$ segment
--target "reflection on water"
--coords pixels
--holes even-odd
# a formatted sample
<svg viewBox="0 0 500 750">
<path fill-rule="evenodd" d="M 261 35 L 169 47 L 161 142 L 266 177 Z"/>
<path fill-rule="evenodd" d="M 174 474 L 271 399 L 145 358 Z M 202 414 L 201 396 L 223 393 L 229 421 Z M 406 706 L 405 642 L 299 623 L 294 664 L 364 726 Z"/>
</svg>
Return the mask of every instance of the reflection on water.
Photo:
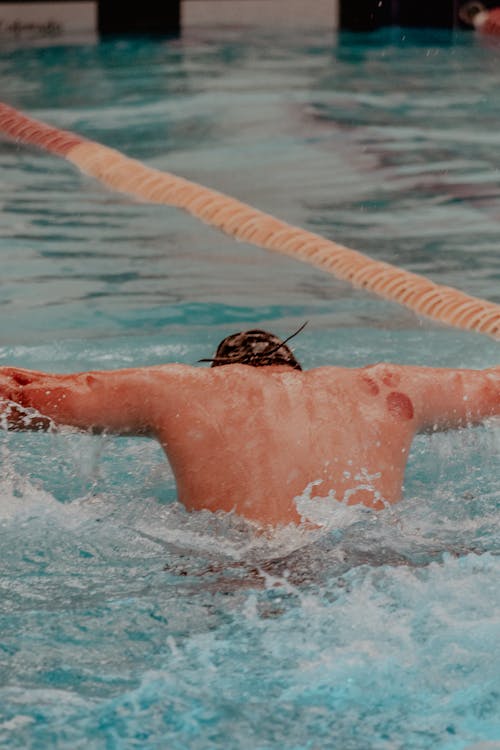
<svg viewBox="0 0 500 750">
<path fill-rule="evenodd" d="M 368 747 L 377 730 L 387 735 L 405 731 L 418 748 L 442 742 L 451 726 L 455 735 L 472 737 L 496 727 L 497 670 L 493 663 L 498 629 L 498 558 L 489 548 L 498 553 L 498 489 L 482 497 L 457 497 L 461 482 L 426 489 L 423 497 L 410 497 L 390 512 L 377 513 L 355 508 L 332 507 L 337 526 L 328 531 L 282 530 L 272 537 L 258 537 L 236 517 L 185 513 L 168 489 L 171 478 L 151 443 L 116 440 L 101 448 L 100 461 L 86 436 L 71 470 L 93 480 L 84 495 L 58 501 L 47 489 L 55 476 L 29 480 L 14 469 L 18 454 L 4 453 L 0 528 L 4 539 L 2 566 L 2 650 L 0 661 L 2 703 L 0 737 L 28 747 L 32 737 L 49 746 L 70 747 L 84 735 L 92 748 L 101 746 L 103 736 L 132 746 L 140 735 L 145 747 L 156 747 L 157 737 L 175 746 L 206 747 L 214 731 L 222 739 L 237 730 L 236 748 L 254 748 L 256 734 L 283 744 L 287 727 L 299 747 L 311 732 L 333 736 L 343 746 Z M 119 462 L 129 466 L 129 478 L 115 485 Z M 433 459 L 422 450 L 415 457 L 417 468 L 424 469 Z M 65 463 L 74 452 L 59 444 L 59 457 Z M 448 504 L 459 502 L 462 516 L 458 522 Z M 276 721 L 276 701 L 283 709 Z"/>
<path fill-rule="evenodd" d="M 11 748 L 128 748 L 181 750 L 336 747 L 345 750 L 461 750 L 486 746 L 500 736 L 498 641 L 500 525 L 498 425 L 415 440 L 401 504 L 381 513 L 329 503 L 322 506 L 323 529 L 286 528 L 264 536 L 234 516 L 188 513 L 177 504 L 173 475 L 155 442 L 76 435 L 0 435 L 0 745 Z M 300 39 L 216 32 L 172 42 L 118 40 L 77 46 L 13 47 L 0 49 L 1 98 L 32 115 L 118 148 L 130 155 L 234 195 L 284 219 L 476 295 L 498 300 L 498 111 L 497 83 L 498 49 L 483 48 L 471 35 L 425 37 L 394 31 L 361 38 L 302 35 Z M 171 208 L 146 205 L 107 191 L 57 159 L 11 143 L 0 142 L 1 363 L 63 372 L 177 361 L 193 364 L 212 353 L 220 338 L 238 329 L 259 326 L 287 335 L 307 319 L 310 326 L 293 344 L 305 367 L 333 364 L 358 366 L 382 360 L 431 365 L 485 367 L 498 364 L 498 348 L 488 339 L 436 326 L 295 261 L 236 243 Z"/>
</svg>

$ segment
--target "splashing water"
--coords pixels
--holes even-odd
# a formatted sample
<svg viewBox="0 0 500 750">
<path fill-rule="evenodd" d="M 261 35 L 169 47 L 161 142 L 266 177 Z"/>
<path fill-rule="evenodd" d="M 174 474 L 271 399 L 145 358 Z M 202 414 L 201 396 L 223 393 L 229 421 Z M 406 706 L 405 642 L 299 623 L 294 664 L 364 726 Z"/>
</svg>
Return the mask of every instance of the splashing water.
<svg viewBox="0 0 500 750">
<path fill-rule="evenodd" d="M 499 629 L 500 474 L 498 425 L 453 434 L 417 438 L 410 456 L 403 503 L 379 513 L 303 493 L 296 504 L 320 529 L 286 527 L 267 537 L 233 515 L 189 514 L 177 503 L 173 476 L 158 446 L 149 441 L 70 434 L 0 434 L 0 746 L 10 748 L 185 750 L 283 750 L 495 750 L 500 736 Z M 241 35 L 229 30 L 168 43 L 123 40 L 94 45 L 1 48 L 0 65 L 4 94 L 14 106 L 252 203 L 291 222 L 476 295 L 498 301 L 498 136 L 497 52 L 463 36 L 341 38 Z M 485 367 L 498 364 L 497 348 L 482 337 L 444 330 L 293 261 L 238 245 L 179 214 L 108 193 L 48 157 L 0 143 L 2 217 L 1 362 L 41 370 L 68 371 L 181 361 L 191 364 L 212 355 L 218 340 L 234 330 L 259 326 L 285 335 L 306 318 L 311 322 L 295 348 L 305 367 L 333 364 L 359 366 L 382 360 L 431 365 Z"/>
</svg>

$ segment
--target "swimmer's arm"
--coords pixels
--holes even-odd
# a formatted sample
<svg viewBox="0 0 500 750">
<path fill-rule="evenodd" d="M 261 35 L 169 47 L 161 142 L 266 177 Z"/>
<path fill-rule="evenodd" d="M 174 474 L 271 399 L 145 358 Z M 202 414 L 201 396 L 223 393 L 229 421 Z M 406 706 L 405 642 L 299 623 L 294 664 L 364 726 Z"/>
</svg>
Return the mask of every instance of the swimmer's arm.
<svg viewBox="0 0 500 750">
<path fill-rule="evenodd" d="M 453 429 L 480 424 L 491 417 L 500 416 L 500 367 L 478 370 L 409 367 L 402 369 L 404 373 L 398 390 L 406 390 L 414 403 L 417 431 L 432 431 Z"/>
<path fill-rule="evenodd" d="M 55 375 L 17 368 L 0 367 L 0 428 L 15 431 L 27 430 L 46 431 L 62 426 L 69 426 L 96 433 L 105 432 L 126 435 L 148 435 L 154 432 L 154 405 L 156 380 L 152 372 L 155 368 L 142 368 L 126 370 L 91 372 L 66 375 Z"/>
</svg>

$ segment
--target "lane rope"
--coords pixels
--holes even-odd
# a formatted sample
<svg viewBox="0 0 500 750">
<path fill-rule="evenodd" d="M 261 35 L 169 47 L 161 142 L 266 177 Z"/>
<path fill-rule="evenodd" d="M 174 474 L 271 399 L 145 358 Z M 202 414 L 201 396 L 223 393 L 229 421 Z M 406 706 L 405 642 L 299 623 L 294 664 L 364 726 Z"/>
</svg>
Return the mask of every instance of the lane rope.
<svg viewBox="0 0 500 750">
<path fill-rule="evenodd" d="M 471 296 L 452 287 L 437 284 L 422 276 L 374 259 L 311 232 L 289 224 L 238 200 L 175 175 L 152 168 L 115 150 L 67 131 L 52 127 L 29 117 L 7 105 L 0 102 L 0 131 L 16 141 L 36 146 L 70 161 L 84 173 L 95 178 L 108 187 L 149 202 L 181 208 L 206 223 L 241 241 L 290 256 L 320 268 L 359 288 L 364 288 L 386 299 L 397 302 L 419 314 L 448 325 L 489 335 L 500 341 L 500 305 Z"/>
</svg>

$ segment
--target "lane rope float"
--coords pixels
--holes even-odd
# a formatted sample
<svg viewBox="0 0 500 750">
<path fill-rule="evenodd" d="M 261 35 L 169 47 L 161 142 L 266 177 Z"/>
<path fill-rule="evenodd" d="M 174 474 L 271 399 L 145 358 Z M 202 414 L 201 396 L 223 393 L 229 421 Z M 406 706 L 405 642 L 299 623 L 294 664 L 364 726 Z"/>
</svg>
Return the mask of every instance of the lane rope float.
<svg viewBox="0 0 500 750">
<path fill-rule="evenodd" d="M 70 161 L 84 173 L 95 178 L 108 187 L 149 202 L 181 208 L 206 223 L 241 241 L 290 256 L 320 268 L 359 288 L 364 288 L 386 299 L 397 302 L 419 314 L 448 325 L 489 335 L 500 341 L 500 305 L 471 296 L 452 287 L 437 284 L 422 276 L 374 259 L 360 252 L 345 247 L 314 233 L 289 224 L 238 200 L 178 176 L 149 167 L 115 150 L 67 131 L 52 127 L 29 117 L 7 105 L 0 102 L 0 131 L 16 141 L 36 146 Z"/>
</svg>

